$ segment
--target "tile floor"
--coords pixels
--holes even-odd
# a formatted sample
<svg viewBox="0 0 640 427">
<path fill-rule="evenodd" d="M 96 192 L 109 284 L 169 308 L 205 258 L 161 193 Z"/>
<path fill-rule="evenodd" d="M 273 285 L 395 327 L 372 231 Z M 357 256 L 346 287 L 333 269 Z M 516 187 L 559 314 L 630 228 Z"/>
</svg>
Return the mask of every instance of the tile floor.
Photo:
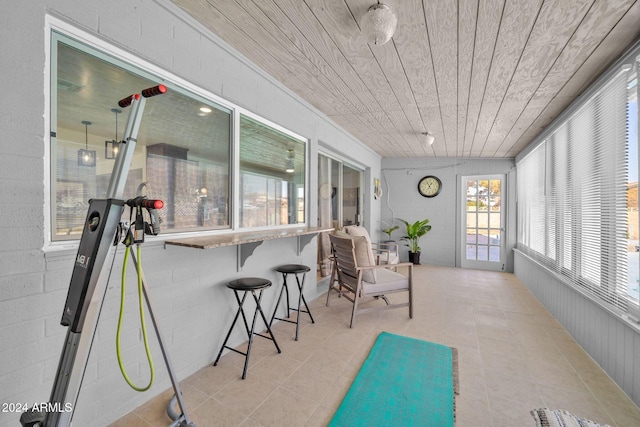
<svg viewBox="0 0 640 427">
<path fill-rule="evenodd" d="M 293 340 L 295 326 L 281 321 L 273 328 L 283 353 L 277 354 L 271 341 L 256 337 L 246 380 L 240 379 L 244 357 L 231 351 L 225 354 L 217 367 L 207 366 L 181 382 L 189 415 L 199 427 L 224 426 L 323 426 L 328 423 L 380 332 L 387 331 L 457 347 L 459 352 L 460 394 L 456 399 L 458 427 L 490 427 L 535 426 L 529 410 L 540 407 L 567 410 L 577 415 L 616 427 L 640 427 L 640 410 L 609 378 L 512 274 L 429 266 L 415 267 L 414 318 L 409 320 L 406 308 L 363 314 L 357 317 L 353 330 L 348 327 L 351 304 L 333 292 L 330 307 L 325 306 L 326 293 L 309 304 L 317 324 L 311 324 L 307 315 L 303 316 L 299 342 Z M 168 390 L 114 423 L 111 427 L 168 426 L 171 420 L 165 415 L 166 403 L 172 394 Z"/>
</svg>

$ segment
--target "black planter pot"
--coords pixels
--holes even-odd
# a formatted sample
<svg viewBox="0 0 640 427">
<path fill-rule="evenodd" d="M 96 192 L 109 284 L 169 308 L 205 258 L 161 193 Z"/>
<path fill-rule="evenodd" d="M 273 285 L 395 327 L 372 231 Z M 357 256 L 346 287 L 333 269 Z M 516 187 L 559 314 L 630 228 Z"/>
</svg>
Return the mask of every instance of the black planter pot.
<svg viewBox="0 0 640 427">
<path fill-rule="evenodd" d="M 409 252 L 409 262 L 413 263 L 415 265 L 420 265 L 420 256 L 421 252 Z"/>
</svg>

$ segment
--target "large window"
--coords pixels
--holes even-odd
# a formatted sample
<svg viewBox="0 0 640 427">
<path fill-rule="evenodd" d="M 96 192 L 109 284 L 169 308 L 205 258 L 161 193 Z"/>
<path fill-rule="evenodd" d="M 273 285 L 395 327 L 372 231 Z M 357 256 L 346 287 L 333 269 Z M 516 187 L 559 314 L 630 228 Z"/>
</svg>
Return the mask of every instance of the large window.
<svg viewBox="0 0 640 427">
<path fill-rule="evenodd" d="M 638 158 L 637 61 L 635 52 L 626 63 L 623 59 L 602 81 L 588 91 L 581 103 L 573 105 L 562 121 L 546 132 L 543 140 L 517 164 L 518 230 L 518 248 L 536 258 L 567 279 L 572 284 L 606 305 L 625 311 L 638 305 L 639 258 L 638 229 Z"/>
<path fill-rule="evenodd" d="M 263 227 L 305 223 L 305 192 L 306 142 L 298 137 L 243 114 L 240 118 L 240 228 Z"/>
<path fill-rule="evenodd" d="M 82 230 L 88 199 L 105 196 L 114 163 L 115 151 L 129 117 L 129 110 L 119 108 L 117 102 L 122 98 L 162 82 L 168 87 L 167 94 L 149 99 L 143 116 L 123 199 L 143 195 L 165 200 L 165 207 L 159 211 L 163 232 L 226 228 L 230 226 L 229 200 L 230 184 L 231 111 L 211 101 L 162 80 L 130 65 L 55 33 L 52 38 L 51 173 L 51 192 L 52 240 L 79 239 Z"/>
<path fill-rule="evenodd" d="M 51 241 L 80 239 L 89 199 L 105 197 L 120 143 L 128 121 L 130 108 L 119 108 L 118 100 L 161 83 L 168 88 L 167 93 L 147 100 L 140 126 L 123 196 L 126 200 L 140 195 L 163 200 L 165 205 L 159 213 L 163 233 L 279 226 L 306 223 L 305 199 L 307 140 L 247 112 L 240 114 L 234 110 L 241 110 L 187 83 L 175 84 L 162 78 L 163 72 L 155 68 L 156 74 L 63 35 L 53 32 L 51 51 L 51 189 Z M 231 180 L 233 164 L 238 164 L 237 181 Z M 232 149 L 234 141 L 239 141 L 238 150 Z M 239 135 L 234 136 L 234 129 L 239 129 Z"/>
</svg>

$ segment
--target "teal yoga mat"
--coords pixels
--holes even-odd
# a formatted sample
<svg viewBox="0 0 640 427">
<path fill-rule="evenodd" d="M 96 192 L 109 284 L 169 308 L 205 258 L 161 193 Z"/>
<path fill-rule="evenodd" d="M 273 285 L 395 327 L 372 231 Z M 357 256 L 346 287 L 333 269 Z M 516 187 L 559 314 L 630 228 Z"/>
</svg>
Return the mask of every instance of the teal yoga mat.
<svg viewBox="0 0 640 427">
<path fill-rule="evenodd" d="M 378 337 L 368 356 L 329 425 L 333 427 L 376 426 L 411 426 L 452 427 L 454 423 L 454 398 L 452 348 L 443 345 L 383 332 Z"/>
</svg>

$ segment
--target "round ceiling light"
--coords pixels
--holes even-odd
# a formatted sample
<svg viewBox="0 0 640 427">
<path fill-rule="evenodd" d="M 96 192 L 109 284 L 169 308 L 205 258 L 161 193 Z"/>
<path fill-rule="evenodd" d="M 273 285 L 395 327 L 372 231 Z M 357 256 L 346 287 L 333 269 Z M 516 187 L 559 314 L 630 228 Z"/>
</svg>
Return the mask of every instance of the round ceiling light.
<svg viewBox="0 0 640 427">
<path fill-rule="evenodd" d="M 369 44 L 381 45 L 389 41 L 393 35 L 397 25 L 397 18 L 390 8 L 386 4 L 378 2 L 370 7 L 361 20 L 361 30 Z"/>
</svg>

